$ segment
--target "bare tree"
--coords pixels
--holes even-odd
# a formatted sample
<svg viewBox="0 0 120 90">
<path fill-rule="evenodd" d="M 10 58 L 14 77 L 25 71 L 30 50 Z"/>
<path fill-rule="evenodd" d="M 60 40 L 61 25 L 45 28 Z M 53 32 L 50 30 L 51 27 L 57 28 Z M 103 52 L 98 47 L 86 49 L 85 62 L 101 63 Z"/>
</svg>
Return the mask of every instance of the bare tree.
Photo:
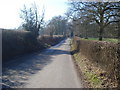
<svg viewBox="0 0 120 90">
<path fill-rule="evenodd" d="M 62 35 L 66 36 L 67 24 L 67 19 L 63 18 L 65 17 L 60 16 L 56 16 L 51 19 L 46 27 L 49 32 L 51 36 L 56 35 Z"/>
<path fill-rule="evenodd" d="M 110 24 L 114 22 L 119 22 L 120 20 L 120 18 L 118 18 L 116 21 L 115 17 L 119 17 L 120 17 L 120 3 L 118 2 L 83 2 L 85 3 L 81 2 L 77 1 L 78 2 L 74 1 L 71 1 L 70 3 L 71 7 L 70 11 L 71 10 L 73 11 L 73 15 L 77 17 L 77 19 L 81 19 L 86 18 L 92 22 L 96 22 L 98 24 L 99 28 L 99 40 L 102 40 L 103 34 L 105 27 L 106 27 Z"/>
<path fill-rule="evenodd" d="M 35 35 L 36 38 L 39 34 L 39 30 L 40 30 L 42 25 L 44 21 L 44 12 L 45 12 L 43 8 L 42 14 L 41 17 L 38 13 L 38 9 L 35 3 L 31 5 L 33 6 L 29 7 L 31 8 L 27 8 L 24 4 L 24 7 L 21 11 L 20 18 L 24 19 L 23 20 L 23 28 L 24 26 L 25 30 L 30 31 Z"/>
</svg>

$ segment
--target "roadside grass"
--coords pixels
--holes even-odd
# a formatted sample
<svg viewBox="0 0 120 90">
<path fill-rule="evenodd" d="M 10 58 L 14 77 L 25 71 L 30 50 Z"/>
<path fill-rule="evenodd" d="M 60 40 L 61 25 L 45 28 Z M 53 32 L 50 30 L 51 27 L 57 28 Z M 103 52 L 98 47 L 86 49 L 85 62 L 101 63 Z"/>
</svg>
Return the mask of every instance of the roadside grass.
<svg viewBox="0 0 120 90">
<path fill-rule="evenodd" d="M 109 80 L 109 79 L 106 75 L 106 71 L 105 71 L 99 66 L 95 63 L 92 62 L 79 52 L 75 53 L 72 53 L 73 57 L 74 57 L 75 63 L 77 66 L 79 70 L 80 68 L 80 73 L 82 76 L 82 78 L 83 82 L 87 83 L 88 87 L 86 88 L 105 88 L 112 87 L 110 88 L 114 87 L 114 84 L 110 81 Z M 75 47 L 72 43 L 71 46 L 71 52 L 75 50 Z"/>
<path fill-rule="evenodd" d="M 46 43 L 44 45 L 45 48 L 51 47 L 51 45 Z"/>
<path fill-rule="evenodd" d="M 93 71 L 88 69 L 91 69 L 87 67 L 86 59 L 83 58 L 85 57 L 83 57 L 78 53 L 77 53 L 73 55 L 75 59 L 75 61 L 78 65 L 81 70 L 82 74 L 83 77 L 85 82 L 87 82 L 87 84 L 88 84 L 90 88 L 101 88 L 102 86 L 101 87 L 102 81 L 99 77 L 100 76 L 98 76 L 93 72 L 91 72 Z"/>
<path fill-rule="evenodd" d="M 102 39 L 105 41 L 116 42 L 120 42 L 120 39 L 117 39 L 107 38 Z"/>
<path fill-rule="evenodd" d="M 120 39 L 108 38 L 103 38 L 102 42 L 103 41 L 107 41 L 112 42 L 120 42 Z M 80 38 L 83 40 L 100 40 L 97 38 L 87 38 L 89 39 Z"/>
<path fill-rule="evenodd" d="M 97 87 L 101 85 L 102 81 L 98 78 L 99 77 L 91 72 L 85 72 L 85 76 L 86 76 L 88 81 L 92 84 L 92 86 L 96 87 L 97 85 Z"/>
</svg>

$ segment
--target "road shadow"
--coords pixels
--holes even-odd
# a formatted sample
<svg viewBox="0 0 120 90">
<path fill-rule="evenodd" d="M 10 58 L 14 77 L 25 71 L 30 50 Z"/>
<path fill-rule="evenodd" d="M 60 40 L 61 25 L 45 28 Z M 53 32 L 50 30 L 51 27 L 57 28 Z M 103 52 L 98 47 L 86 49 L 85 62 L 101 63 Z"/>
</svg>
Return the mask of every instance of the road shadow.
<svg viewBox="0 0 120 90">
<path fill-rule="evenodd" d="M 18 59 L 13 60 L 13 61 L 8 63 L 5 65 L 3 65 L 2 72 L 2 82 L 4 86 L 15 87 L 17 87 L 25 84 L 27 82 L 24 82 L 30 78 L 28 77 L 34 74 L 43 69 L 44 66 L 47 65 L 52 62 L 51 57 L 49 55 L 39 54 L 33 54 L 31 55 L 27 55 L 29 56 L 22 57 Z"/>
<path fill-rule="evenodd" d="M 70 54 L 70 51 L 57 49 L 49 49 L 43 54 L 48 55 L 58 55 L 61 54 L 59 55 L 64 54 Z"/>
<path fill-rule="evenodd" d="M 3 65 L 2 72 L 2 82 L 3 88 L 8 87 L 16 88 L 17 87 L 24 87 L 24 84 L 25 86 L 27 80 L 29 79 L 31 75 L 35 74 L 39 71 L 43 69 L 46 65 L 50 64 L 53 60 L 52 57 L 53 59 L 52 55 L 70 54 L 70 52 L 68 51 L 62 50 L 55 48 L 50 48 L 43 51 L 44 52 L 39 52 L 31 54 L 26 56 L 20 57 L 16 59 L 12 60 L 9 60 L 11 61 Z M 60 43 L 59 46 L 61 45 Z M 53 46 L 56 47 L 58 46 Z"/>
</svg>

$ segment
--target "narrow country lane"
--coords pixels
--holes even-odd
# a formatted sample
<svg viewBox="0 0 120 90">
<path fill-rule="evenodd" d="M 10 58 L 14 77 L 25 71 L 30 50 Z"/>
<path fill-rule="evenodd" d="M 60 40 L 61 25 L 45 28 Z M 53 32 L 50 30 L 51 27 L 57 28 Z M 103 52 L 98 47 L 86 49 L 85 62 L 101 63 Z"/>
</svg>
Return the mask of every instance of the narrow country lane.
<svg viewBox="0 0 120 90">
<path fill-rule="evenodd" d="M 71 57 L 70 52 L 70 39 L 66 39 L 57 45 L 43 51 L 44 52 L 39 52 L 26 56 L 24 56 L 20 58 L 16 61 L 20 61 L 18 62 L 15 61 L 17 60 L 13 60 L 13 62 L 8 62 L 9 66 L 4 66 L 3 69 L 3 84 L 10 87 L 35 88 L 82 88 L 82 85 L 78 76 Z"/>
</svg>

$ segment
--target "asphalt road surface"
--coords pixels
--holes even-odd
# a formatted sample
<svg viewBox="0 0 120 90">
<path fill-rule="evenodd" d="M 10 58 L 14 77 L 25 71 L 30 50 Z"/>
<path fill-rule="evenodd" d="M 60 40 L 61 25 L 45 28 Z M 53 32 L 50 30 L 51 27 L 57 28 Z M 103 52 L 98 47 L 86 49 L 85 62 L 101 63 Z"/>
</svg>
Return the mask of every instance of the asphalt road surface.
<svg viewBox="0 0 120 90">
<path fill-rule="evenodd" d="M 75 68 L 74 65 L 73 61 L 70 54 L 70 40 L 69 38 L 65 40 L 64 40 L 60 43 L 57 45 L 43 51 L 44 52 L 39 52 L 26 56 L 24 56 L 20 58 L 17 58 L 20 60 L 13 60 L 13 61 L 8 63 L 9 65 L 3 67 L 3 83 L 1 83 L 5 86 L 11 87 L 34 88 L 82 88 L 82 84 L 81 84 L 79 76 L 78 76 Z"/>
</svg>

